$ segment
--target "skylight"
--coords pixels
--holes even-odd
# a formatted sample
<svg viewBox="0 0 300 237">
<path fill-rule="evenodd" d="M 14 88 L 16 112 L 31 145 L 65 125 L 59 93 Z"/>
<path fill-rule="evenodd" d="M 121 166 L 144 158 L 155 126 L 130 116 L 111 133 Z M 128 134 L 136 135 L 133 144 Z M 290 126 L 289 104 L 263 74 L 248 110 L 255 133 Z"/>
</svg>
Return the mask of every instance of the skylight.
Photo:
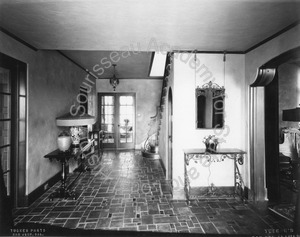
<svg viewBox="0 0 300 237">
<path fill-rule="evenodd" d="M 164 75 L 166 61 L 167 53 L 155 52 L 153 58 L 150 72 L 149 76 L 152 77 L 163 77 Z"/>
</svg>

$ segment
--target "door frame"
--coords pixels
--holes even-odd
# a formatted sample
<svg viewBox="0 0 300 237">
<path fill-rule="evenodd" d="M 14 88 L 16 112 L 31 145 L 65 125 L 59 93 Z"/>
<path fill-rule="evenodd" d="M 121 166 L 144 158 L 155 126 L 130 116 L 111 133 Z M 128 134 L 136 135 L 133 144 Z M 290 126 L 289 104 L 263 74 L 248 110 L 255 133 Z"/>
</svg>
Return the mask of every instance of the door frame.
<svg viewBox="0 0 300 237">
<path fill-rule="evenodd" d="M 297 47 L 281 54 L 270 60 L 260 67 L 254 82 L 250 86 L 250 163 L 251 167 L 250 172 L 252 195 L 254 201 L 266 201 L 264 200 L 277 201 L 279 198 L 280 193 L 279 186 L 279 153 L 278 108 L 278 76 L 276 72 L 278 67 L 289 60 L 300 57 L 300 47 Z M 276 71 L 274 75 L 268 73 L 272 71 Z M 277 108 L 273 107 L 274 103 L 277 104 Z"/>
<path fill-rule="evenodd" d="M 2 53 L 0 53 L 0 67 L 6 68 L 11 71 L 11 126 L 11 169 L 10 176 L 11 184 L 11 188 L 10 193 L 12 194 L 11 199 L 11 204 L 13 208 L 19 207 L 23 207 L 28 205 L 28 196 L 26 195 L 27 181 L 26 170 L 27 158 L 27 122 L 28 118 L 27 103 L 27 64 Z M 22 119 L 25 124 L 25 132 L 24 130 L 25 141 L 19 141 L 20 137 L 20 128 L 19 123 Z M 25 118 L 20 118 L 20 100 L 22 97 L 25 101 Z M 20 88 L 23 86 L 22 93 L 20 93 Z"/>
<path fill-rule="evenodd" d="M 114 127 L 114 143 L 105 147 L 106 143 L 103 143 L 103 149 L 107 150 L 111 149 L 118 150 L 135 149 L 136 139 L 136 93 L 134 92 L 98 92 L 98 118 L 97 123 L 101 131 L 101 105 L 101 97 L 104 96 L 114 96 L 115 100 L 115 116 L 118 120 L 115 120 Z M 133 133 L 133 138 L 132 147 L 128 148 L 129 147 L 122 147 L 122 142 L 121 144 L 118 138 L 119 137 L 119 108 L 119 102 L 117 101 L 120 96 L 125 96 L 133 96 L 134 100 L 133 104 L 134 108 L 134 112 Z"/>
<path fill-rule="evenodd" d="M 172 163 L 173 155 L 173 97 L 172 90 L 173 89 L 169 88 L 168 95 L 168 132 L 167 134 L 168 138 L 167 149 L 168 153 L 168 158 L 167 167 L 168 167 L 166 176 L 167 180 L 173 181 L 172 180 L 173 178 L 173 161 Z M 171 181 L 171 186 L 172 184 L 172 182 Z"/>
</svg>

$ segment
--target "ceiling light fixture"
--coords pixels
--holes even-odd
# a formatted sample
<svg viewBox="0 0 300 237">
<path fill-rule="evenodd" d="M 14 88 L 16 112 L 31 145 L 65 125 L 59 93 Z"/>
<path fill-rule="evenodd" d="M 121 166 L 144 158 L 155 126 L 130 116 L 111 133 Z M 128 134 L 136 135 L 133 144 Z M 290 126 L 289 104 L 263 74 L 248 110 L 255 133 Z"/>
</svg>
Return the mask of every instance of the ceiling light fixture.
<svg viewBox="0 0 300 237">
<path fill-rule="evenodd" d="M 119 79 L 117 78 L 116 78 L 115 74 L 115 70 L 116 64 L 113 64 L 114 69 L 114 73 L 112 78 L 110 78 L 110 83 L 113 87 L 114 92 L 116 88 L 116 87 L 119 83 Z"/>
</svg>

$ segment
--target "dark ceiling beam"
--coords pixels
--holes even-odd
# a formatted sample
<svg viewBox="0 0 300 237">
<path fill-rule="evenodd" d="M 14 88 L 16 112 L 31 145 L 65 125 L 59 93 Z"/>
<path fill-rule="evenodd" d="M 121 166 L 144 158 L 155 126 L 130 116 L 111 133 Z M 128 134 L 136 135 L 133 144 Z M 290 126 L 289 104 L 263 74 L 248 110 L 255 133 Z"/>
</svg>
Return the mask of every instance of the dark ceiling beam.
<svg viewBox="0 0 300 237">
<path fill-rule="evenodd" d="M 209 51 L 193 50 L 174 50 L 171 52 L 176 53 L 196 53 L 211 54 L 224 54 L 224 52 L 226 52 L 226 54 L 242 54 L 246 53 L 243 51 L 223 51 L 225 50 L 221 51 Z"/>
<path fill-rule="evenodd" d="M 14 34 L 13 34 L 7 30 L 2 27 L 0 27 L 0 31 L 6 34 L 15 40 L 21 43 L 26 46 L 35 51 L 38 51 L 38 49 L 25 41 L 18 37 Z"/>
<path fill-rule="evenodd" d="M 136 77 L 124 78 L 120 78 L 118 77 L 119 80 L 130 79 L 135 80 L 133 79 L 144 80 L 162 80 L 165 78 L 161 77 L 150 77 L 140 78 Z"/>
<path fill-rule="evenodd" d="M 87 69 L 85 68 L 81 65 L 68 56 L 64 54 L 64 53 L 59 50 L 56 51 L 62 55 L 62 56 L 66 58 L 81 69 L 83 70 L 88 74 L 92 76 L 96 79 L 100 79 L 98 77 Z"/>
<path fill-rule="evenodd" d="M 248 49 L 244 51 L 245 54 L 255 49 L 269 41 L 270 41 L 275 38 L 289 30 L 296 26 L 300 24 L 300 20 L 297 21 L 293 23 L 281 30 L 269 37 L 256 44 Z"/>
</svg>

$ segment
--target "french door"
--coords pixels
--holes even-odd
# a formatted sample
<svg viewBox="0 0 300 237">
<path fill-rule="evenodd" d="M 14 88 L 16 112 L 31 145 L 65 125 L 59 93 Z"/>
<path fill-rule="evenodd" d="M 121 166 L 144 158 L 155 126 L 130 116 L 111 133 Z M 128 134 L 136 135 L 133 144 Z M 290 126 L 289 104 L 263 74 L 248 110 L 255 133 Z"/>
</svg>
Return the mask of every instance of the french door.
<svg viewBox="0 0 300 237">
<path fill-rule="evenodd" d="M 27 65 L 4 54 L 0 53 L 0 157 L 2 173 L 7 196 L 14 207 L 26 206 L 26 170 L 26 118 L 26 106 L 27 94 L 26 85 Z"/>
<path fill-rule="evenodd" d="M 134 149 L 135 145 L 135 93 L 99 93 L 98 96 L 98 123 L 100 124 L 101 130 L 103 130 L 105 134 L 103 141 L 103 148 L 126 149 Z"/>
</svg>

